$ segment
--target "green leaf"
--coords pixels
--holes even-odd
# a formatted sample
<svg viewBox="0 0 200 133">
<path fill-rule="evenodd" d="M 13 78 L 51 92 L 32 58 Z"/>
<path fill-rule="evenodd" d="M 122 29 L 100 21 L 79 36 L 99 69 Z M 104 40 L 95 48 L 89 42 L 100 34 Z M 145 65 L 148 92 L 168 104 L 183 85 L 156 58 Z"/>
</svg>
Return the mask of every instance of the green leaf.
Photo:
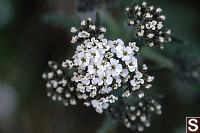
<svg viewBox="0 0 200 133">
<path fill-rule="evenodd" d="M 104 21 L 105 19 L 105 22 L 104 22 L 106 25 L 107 30 L 106 35 L 108 35 L 107 37 L 109 36 L 111 40 L 112 38 L 115 39 L 118 37 L 120 36 L 118 35 L 123 35 L 123 32 L 121 24 L 119 24 L 119 22 L 114 19 L 112 15 L 108 12 L 104 11 L 102 11 L 102 16 Z"/>
<path fill-rule="evenodd" d="M 187 43 L 187 42 L 179 38 L 173 36 L 171 37 L 173 42 L 176 43 Z"/>
<path fill-rule="evenodd" d="M 73 26 L 77 26 L 78 24 L 76 23 L 80 21 L 76 21 L 80 19 L 78 19 L 68 15 L 59 14 L 55 13 L 54 14 L 50 13 L 48 13 L 41 16 L 41 21 L 47 24 L 51 24 L 62 27 L 67 28 L 65 27 L 70 28 Z"/>
<path fill-rule="evenodd" d="M 113 131 L 116 127 L 116 125 L 115 125 L 110 117 L 106 116 L 102 124 L 98 130 L 97 129 L 97 133 L 107 133 Z"/>
<path fill-rule="evenodd" d="M 174 64 L 173 61 L 168 58 L 157 52 L 151 48 L 147 47 L 142 47 L 141 50 L 140 54 L 147 59 L 148 59 L 155 62 L 164 67 L 166 67 L 170 69 L 173 69 L 174 68 Z"/>
<path fill-rule="evenodd" d="M 98 11 L 96 13 L 95 25 L 98 27 L 99 27 L 101 22 L 100 19 L 100 15 Z"/>
</svg>

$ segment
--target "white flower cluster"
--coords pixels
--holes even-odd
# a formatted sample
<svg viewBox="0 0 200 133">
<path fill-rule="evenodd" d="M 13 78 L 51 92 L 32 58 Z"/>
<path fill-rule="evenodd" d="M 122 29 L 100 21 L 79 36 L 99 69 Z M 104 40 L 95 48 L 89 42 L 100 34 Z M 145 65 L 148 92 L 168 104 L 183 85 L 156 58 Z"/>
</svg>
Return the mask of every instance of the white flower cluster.
<svg viewBox="0 0 200 133">
<path fill-rule="evenodd" d="M 145 127 L 150 127 L 150 117 L 151 113 L 162 114 L 161 105 L 157 103 L 154 99 L 148 97 L 144 94 L 144 90 L 152 87 L 151 83 L 155 78 L 146 74 L 148 67 L 144 63 L 141 67 L 138 63 L 137 56 L 139 51 L 139 47 L 137 47 L 135 42 L 124 43 L 122 39 L 109 40 L 104 37 L 104 33 L 106 32 L 106 28 L 97 26 L 93 23 L 91 17 L 86 20 L 81 21 L 81 28 L 72 27 L 70 31 L 73 33 L 71 44 L 77 44 L 75 52 L 71 59 L 64 60 L 61 67 L 54 62 L 50 61 L 49 64 L 51 71 L 43 74 L 43 78 L 47 80 L 46 86 L 48 90 L 47 95 L 54 100 L 63 101 L 64 105 L 76 105 L 79 99 L 83 101 L 84 105 L 93 107 L 98 113 L 102 113 L 106 111 L 116 120 L 122 122 L 126 127 L 138 130 L 139 131 L 143 131 Z M 164 15 L 160 15 L 162 9 L 151 6 L 147 6 L 147 2 L 143 2 L 141 6 L 127 7 L 126 12 L 128 16 L 128 24 L 136 27 L 137 31 L 136 35 L 144 41 L 147 45 L 151 47 L 155 45 L 160 48 L 164 48 L 163 43 L 169 42 L 172 40 L 169 36 L 172 32 L 163 28 L 163 21 L 166 19 Z M 139 100 L 133 105 L 128 105 L 124 100 L 129 101 L 125 98 L 130 96 L 134 96 L 128 99 Z"/>
<path fill-rule="evenodd" d="M 99 33 L 107 31 L 103 27 L 99 29 L 94 25 L 90 19 L 87 21 L 81 21 L 82 29 L 78 30 L 74 27 L 70 30 L 77 35 L 75 35 L 77 39 L 75 42 L 73 39 L 75 37 L 72 37 L 72 42 L 81 43 L 77 47 L 74 55 L 71 60 L 67 60 L 63 62 L 62 66 L 69 68 L 77 68 L 77 71 L 75 71 L 71 80 L 77 83 L 76 90 L 78 93 L 79 91 L 81 95 L 78 97 L 85 100 L 84 104 L 88 106 L 92 105 L 96 110 L 97 112 L 102 113 L 104 109 L 108 108 L 110 103 L 114 103 L 119 98 L 112 94 L 112 90 L 121 89 L 122 81 L 129 85 L 130 85 L 122 95 L 124 97 L 128 97 L 132 92 L 136 92 L 141 99 L 145 94 L 141 91 L 141 87 L 151 88 L 147 82 L 151 82 L 153 79 L 153 77 L 146 75 L 144 70 L 140 71 L 138 70 L 138 66 L 137 59 L 135 55 L 139 50 L 135 42 L 130 42 L 126 47 L 122 40 L 118 39 L 113 41 L 103 38 L 99 38 Z M 104 36 L 101 33 L 100 36 Z M 146 66 L 145 70 L 148 68 Z M 97 38 L 94 37 L 97 36 Z"/>
<path fill-rule="evenodd" d="M 158 114 L 158 115 L 162 114 L 161 108 L 162 108 L 160 104 L 158 103 L 153 99 L 149 97 L 144 97 L 144 98 L 138 101 L 137 101 L 135 105 L 129 105 L 125 104 L 124 107 L 114 107 L 110 108 L 109 113 L 113 119 L 115 119 L 120 122 L 124 124 L 127 128 L 135 129 L 139 131 L 143 131 L 145 127 L 150 127 L 150 117 L 152 113 Z M 120 110 L 122 111 L 117 111 Z"/>
<path fill-rule="evenodd" d="M 147 6 L 147 2 L 143 2 L 141 6 L 137 5 L 133 7 L 127 7 L 125 10 L 127 14 L 128 18 L 128 25 L 130 25 L 136 27 L 138 30 L 136 34 L 139 38 L 144 38 L 146 44 L 151 47 L 155 45 L 156 46 L 162 49 L 164 48 L 163 43 L 170 42 L 171 40 L 172 39 L 168 36 L 171 35 L 171 30 L 165 29 L 163 27 L 163 21 L 167 18 L 163 15 L 161 15 L 159 14 L 163 11 L 162 10 L 161 8 L 154 8 L 154 6 Z"/>
</svg>

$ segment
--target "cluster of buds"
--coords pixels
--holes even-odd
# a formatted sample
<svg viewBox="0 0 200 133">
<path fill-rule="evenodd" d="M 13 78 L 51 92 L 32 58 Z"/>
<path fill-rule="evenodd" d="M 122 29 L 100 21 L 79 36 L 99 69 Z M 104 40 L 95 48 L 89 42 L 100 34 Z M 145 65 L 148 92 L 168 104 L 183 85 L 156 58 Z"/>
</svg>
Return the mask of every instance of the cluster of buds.
<svg viewBox="0 0 200 133">
<path fill-rule="evenodd" d="M 198 57 L 189 57 L 185 56 L 181 57 L 180 56 L 176 56 L 175 58 L 174 56 L 174 61 L 176 65 L 177 75 L 180 79 L 186 81 L 190 83 L 194 83 L 196 84 L 200 83 L 200 58 Z"/>
<path fill-rule="evenodd" d="M 163 44 L 171 41 L 170 34 L 171 36 L 171 30 L 167 29 L 164 28 L 163 23 L 163 22 L 166 18 L 165 16 L 160 14 L 162 11 L 162 9 L 160 8 L 154 8 L 154 6 L 148 6 L 146 2 L 143 2 L 141 6 L 137 5 L 132 7 L 127 7 L 125 10 L 128 17 L 127 23 L 129 24 L 127 25 L 133 26 L 137 29 L 136 36 L 140 38 L 143 38 L 145 43 L 146 44 L 151 47 L 155 45 L 161 49 L 165 48 L 164 47 Z"/>
<path fill-rule="evenodd" d="M 154 100 L 153 98 L 145 96 L 141 99 L 137 100 L 137 101 L 134 105 L 130 105 L 125 103 L 122 101 L 121 106 L 119 106 L 111 107 L 108 112 L 108 113 L 111 117 L 113 119 L 119 122 L 124 124 L 127 128 L 130 128 L 134 130 L 143 131 L 145 127 L 150 127 L 150 118 L 152 114 L 158 114 L 158 115 L 162 114 L 161 105 Z"/>
<path fill-rule="evenodd" d="M 47 80 L 46 86 L 47 90 L 47 96 L 51 97 L 53 101 L 54 100 L 63 101 L 64 105 L 67 106 L 70 104 L 71 105 L 75 105 L 77 104 L 77 100 L 79 95 L 77 91 L 76 93 L 76 89 L 73 82 L 71 82 L 71 80 L 67 73 L 67 69 L 66 71 L 62 66 L 60 66 L 54 62 L 53 61 L 49 61 L 48 64 L 51 71 L 43 73 L 42 77 Z"/>
<path fill-rule="evenodd" d="M 148 68 L 145 63 L 144 65 L 143 63 L 142 67 L 139 68 L 138 66 L 138 70 L 135 72 L 136 73 L 132 75 L 131 78 L 130 82 L 127 83 L 128 87 L 126 88 L 124 94 L 123 92 L 122 97 L 129 97 L 133 91 L 134 92 L 138 95 L 139 99 L 140 98 L 144 97 L 144 93 L 141 88 L 145 88 L 148 89 L 152 87 L 153 86 L 149 83 L 152 82 L 154 80 L 154 76 L 148 76 L 150 75 L 146 74 L 146 71 Z"/>
<path fill-rule="evenodd" d="M 80 29 L 76 28 L 77 27 L 72 27 L 70 31 L 72 31 L 70 32 L 76 35 L 72 36 L 72 37 L 71 43 L 75 44 L 74 43 L 78 44 L 87 43 L 84 41 L 88 41 L 88 39 L 91 39 L 91 35 L 99 40 L 102 40 L 104 38 L 104 34 L 106 31 L 107 30 L 103 27 L 100 27 L 100 28 L 96 26 L 95 25 L 92 21 L 92 19 L 90 18 L 87 19 L 89 20 L 85 20 L 81 21 L 81 25 Z"/>
</svg>

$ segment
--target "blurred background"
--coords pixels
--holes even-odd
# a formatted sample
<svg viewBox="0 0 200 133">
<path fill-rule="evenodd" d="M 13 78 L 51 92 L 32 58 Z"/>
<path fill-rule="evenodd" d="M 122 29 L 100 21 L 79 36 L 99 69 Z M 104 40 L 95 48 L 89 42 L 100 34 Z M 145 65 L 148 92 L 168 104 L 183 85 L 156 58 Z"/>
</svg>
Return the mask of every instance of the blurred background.
<svg viewBox="0 0 200 133">
<path fill-rule="evenodd" d="M 89 17 L 95 18 L 96 11 L 100 13 L 101 24 L 107 28 L 106 38 L 115 39 L 123 37 L 126 32 L 130 29 L 125 26 L 126 17 L 123 9 L 131 4 L 132 0 L 27 0 L 0 0 L 0 133 L 123 133 L 136 133 L 120 125 L 116 126 L 110 121 L 106 120 L 104 115 L 97 114 L 93 108 L 88 108 L 80 104 L 77 106 L 64 107 L 61 103 L 53 101 L 46 96 L 45 82 L 41 77 L 42 73 L 47 70 L 47 64 L 48 60 L 54 60 L 59 63 L 72 56 L 75 48 L 70 42 L 71 41 L 70 26 L 79 26 L 80 19 L 86 19 Z M 187 116 L 200 116 L 200 42 L 200 19 L 199 15 L 200 11 L 200 0 L 148 0 L 147 4 L 163 8 L 163 14 L 167 16 L 164 25 L 172 30 L 173 42 L 165 45 L 165 50 L 159 50 L 155 48 L 150 49 L 146 47 L 141 48 L 141 57 L 146 64 L 151 67 L 149 73 L 155 76 L 155 80 L 150 91 L 163 106 L 163 115 L 152 118 L 151 128 L 145 129 L 144 133 L 185 133 L 185 120 Z"/>
</svg>

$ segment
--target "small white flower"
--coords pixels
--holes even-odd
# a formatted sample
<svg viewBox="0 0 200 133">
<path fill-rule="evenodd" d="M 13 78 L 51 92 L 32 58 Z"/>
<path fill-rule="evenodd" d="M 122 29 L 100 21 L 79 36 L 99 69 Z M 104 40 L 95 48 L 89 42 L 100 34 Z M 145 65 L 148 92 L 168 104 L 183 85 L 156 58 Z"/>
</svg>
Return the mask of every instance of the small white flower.
<svg viewBox="0 0 200 133">
<path fill-rule="evenodd" d="M 144 97 L 144 93 L 140 91 L 139 93 L 138 91 L 138 96 L 139 98 L 143 98 Z"/>
<path fill-rule="evenodd" d="M 122 80 L 121 79 L 119 76 L 115 78 L 117 84 L 120 85 L 121 85 Z"/>
<path fill-rule="evenodd" d="M 160 29 L 163 27 L 162 21 L 161 23 L 160 21 L 157 25 L 157 28 Z"/>
<path fill-rule="evenodd" d="M 79 32 L 78 35 L 79 38 L 87 38 L 91 35 L 87 32 L 85 31 L 81 31 L 83 32 Z"/>
<path fill-rule="evenodd" d="M 161 43 L 163 43 L 165 41 L 163 37 L 160 37 L 158 38 Z"/>
<path fill-rule="evenodd" d="M 141 6 L 140 8 L 137 4 L 135 7 L 136 12 L 138 9 L 138 11 L 141 10 Z"/>
<path fill-rule="evenodd" d="M 55 90 L 59 93 L 62 93 L 64 88 L 63 87 L 59 87 Z"/>
<path fill-rule="evenodd" d="M 101 86 L 102 84 L 106 85 L 110 85 L 112 83 L 113 79 L 109 73 L 102 73 L 104 74 L 99 75 L 99 81 L 98 85 Z"/>
<path fill-rule="evenodd" d="M 141 16 L 142 13 L 140 11 L 136 13 L 138 16 Z"/>
<path fill-rule="evenodd" d="M 67 84 L 67 80 L 63 79 L 58 83 L 62 85 L 62 86 L 66 86 Z M 56 87 L 55 86 L 55 88 L 56 88 Z"/>
<path fill-rule="evenodd" d="M 73 63 L 71 60 L 67 60 L 62 63 L 62 67 L 65 67 L 63 68 L 68 67 L 70 70 L 72 68 L 74 64 Z"/>
<path fill-rule="evenodd" d="M 137 71 L 136 70 L 135 75 L 134 77 L 138 79 L 142 78 L 143 74 L 139 71 Z"/>
<path fill-rule="evenodd" d="M 153 44 L 155 43 L 152 42 L 148 43 L 149 48 L 150 47 L 153 47 L 155 45 Z"/>
<path fill-rule="evenodd" d="M 165 20 L 167 18 L 163 15 L 162 14 L 159 18 L 162 20 Z"/>
<path fill-rule="evenodd" d="M 101 59 L 97 64 L 101 69 L 105 71 L 107 68 L 108 67 L 110 66 L 110 63 L 106 61 Z"/>
<path fill-rule="evenodd" d="M 130 72 L 132 72 L 136 70 L 138 66 L 137 65 L 137 59 L 134 57 L 133 56 L 130 60 L 126 60 L 125 63 L 128 67 Z"/>
<path fill-rule="evenodd" d="M 102 27 L 101 26 L 100 31 L 105 33 L 106 32 L 106 28 Z"/>
<path fill-rule="evenodd" d="M 75 61 L 78 66 L 84 66 L 82 67 L 87 66 L 89 65 L 89 58 L 88 53 L 81 52 L 77 54 L 77 58 L 78 57 Z"/>
<path fill-rule="evenodd" d="M 135 87 L 137 84 L 135 80 L 136 79 L 132 79 L 130 82 L 133 87 Z"/>
<path fill-rule="evenodd" d="M 76 33 L 78 30 L 77 31 L 76 27 L 71 27 L 70 32 L 72 33 Z"/>
<path fill-rule="evenodd" d="M 50 79 L 53 78 L 54 74 L 53 72 L 49 72 L 47 75 L 49 80 Z"/>
<path fill-rule="evenodd" d="M 88 21 L 92 22 L 92 17 L 91 19 L 89 16 Z"/>
<path fill-rule="evenodd" d="M 139 51 L 139 47 L 137 47 L 135 42 L 129 42 L 129 46 L 130 46 L 132 50 L 138 52 Z"/>
<path fill-rule="evenodd" d="M 146 7 L 147 3 L 148 2 L 142 2 L 142 6 Z"/>
<path fill-rule="evenodd" d="M 129 97 L 131 94 L 129 90 L 126 90 L 122 95 L 122 97 Z"/>
<path fill-rule="evenodd" d="M 152 18 L 154 16 L 152 14 L 148 13 L 146 13 L 146 18 Z"/>
<path fill-rule="evenodd" d="M 130 75 L 128 75 L 124 77 L 124 81 L 126 82 L 130 79 Z"/>
<path fill-rule="evenodd" d="M 109 47 L 107 39 L 103 39 L 102 41 L 97 44 L 102 54 L 106 53 L 104 52 L 107 51 L 110 49 L 110 45 Z M 103 51 L 102 52 L 102 50 L 103 50 Z"/>
<path fill-rule="evenodd" d="M 114 41 L 109 41 L 108 43 L 111 48 L 111 52 L 115 53 L 122 50 L 123 48 L 124 42 L 120 39 L 118 39 Z"/>
<path fill-rule="evenodd" d="M 103 40 L 104 36 L 104 34 L 102 34 L 98 36 L 99 41 L 100 40 Z"/>
<path fill-rule="evenodd" d="M 114 96 L 115 95 L 111 95 L 107 97 L 106 98 L 109 103 L 114 103 L 117 99 L 118 101 L 118 97 Z"/>
<path fill-rule="evenodd" d="M 99 41 L 97 40 L 93 37 L 90 39 L 92 40 L 87 43 L 86 44 L 87 47 L 90 48 L 96 48 Z"/>
<path fill-rule="evenodd" d="M 90 85 L 86 87 L 86 91 L 89 92 L 93 91 L 91 90 L 96 90 L 96 87 L 92 85 Z"/>
<path fill-rule="evenodd" d="M 113 90 L 112 87 L 104 86 L 103 85 L 102 90 L 103 92 L 108 93 L 112 91 Z"/>
<path fill-rule="evenodd" d="M 81 25 L 84 26 L 86 25 L 86 21 L 84 19 L 82 22 L 81 20 Z"/>
<path fill-rule="evenodd" d="M 47 82 L 46 85 L 47 88 L 51 88 L 52 86 L 53 85 L 49 82 Z"/>
<path fill-rule="evenodd" d="M 79 83 L 77 84 L 77 88 L 80 92 L 85 93 L 85 88 L 86 90 L 85 86 L 82 85 L 84 84 Z"/>
<path fill-rule="evenodd" d="M 81 82 L 82 84 L 87 86 L 88 85 L 90 84 L 90 80 L 85 78 L 81 80 Z"/>
<path fill-rule="evenodd" d="M 161 8 L 157 8 L 156 11 L 157 13 L 161 13 L 162 11 L 162 9 Z"/>
<path fill-rule="evenodd" d="M 144 30 L 145 26 L 143 24 L 142 26 L 141 24 L 140 29 Z"/>
<path fill-rule="evenodd" d="M 120 75 L 123 77 L 126 77 L 129 73 L 128 69 L 123 69 Z"/>
<path fill-rule="evenodd" d="M 152 11 L 154 8 L 154 6 L 149 6 L 150 11 Z"/>
<path fill-rule="evenodd" d="M 90 49 L 88 52 L 88 57 L 91 58 L 91 59 L 93 62 L 97 62 L 99 60 L 100 56 L 100 54 L 96 48 L 92 48 L 94 49 Z"/>
<path fill-rule="evenodd" d="M 151 26 L 155 26 L 157 23 L 157 21 L 153 20 L 151 24 L 153 25 Z"/>
<path fill-rule="evenodd" d="M 137 34 L 140 38 L 141 37 L 144 35 L 144 30 L 140 30 L 142 31 L 138 31 Z"/>
<path fill-rule="evenodd" d="M 136 116 L 135 115 L 131 115 L 130 119 L 133 121 L 137 120 L 136 119 Z"/>
<path fill-rule="evenodd" d="M 88 108 L 91 104 L 90 102 L 84 102 L 84 106 L 85 104 Z"/>
<path fill-rule="evenodd" d="M 154 80 L 154 76 L 148 76 L 147 78 L 147 82 L 152 82 Z"/>
<path fill-rule="evenodd" d="M 105 54 L 105 58 L 110 59 L 115 55 L 111 52 L 106 52 Z"/>
<path fill-rule="evenodd" d="M 117 57 L 122 59 L 122 61 L 124 61 L 129 60 L 134 53 L 135 52 L 133 52 L 131 47 L 128 46 L 124 48 L 123 49 L 122 51 L 118 51 L 117 53 Z M 132 55 L 131 56 L 131 54 L 132 54 Z"/>
<path fill-rule="evenodd" d="M 71 94 L 70 93 L 66 93 L 65 96 L 66 98 L 70 98 L 71 96 Z"/>
<path fill-rule="evenodd" d="M 45 73 L 43 73 L 42 76 L 43 79 L 46 79 L 47 78 L 47 74 Z"/>
<path fill-rule="evenodd" d="M 92 105 L 96 110 L 98 113 L 102 113 L 104 111 L 101 109 L 107 109 L 109 105 L 107 102 L 108 101 L 104 98 L 99 99 L 101 100 L 97 100 L 95 99 L 91 101 Z"/>
<path fill-rule="evenodd" d="M 83 44 L 79 45 L 78 45 L 76 49 L 77 51 L 74 52 L 77 53 L 87 50 L 86 49 L 88 48 Z M 76 55 L 77 54 L 73 55 L 76 56 Z"/>
<path fill-rule="evenodd" d="M 119 63 L 119 60 L 118 60 L 111 58 L 110 61 L 110 65 L 111 75 L 115 77 L 119 75 L 122 70 L 122 65 L 117 63 Z"/>
<path fill-rule="evenodd" d="M 167 30 L 166 33 L 166 34 L 171 35 L 171 30 Z"/>
<path fill-rule="evenodd" d="M 91 25 L 88 27 L 92 30 L 95 30 L 96 28 L 96 26 L 95 25 Z"/>
<path fill-rule="evenodd" d="M 150 39 L 154 37 L 154 34 L 152 33 L 150 33 L 146 36 Z"/>
<path fill-rule="evenodd" d="M 59 84 L 58 81 L 54 80 L 51 80 L 51 85 L 52 83 L 53 88 L 57 88 Z"/>
<path fill-rule="evenodd" d="M 90 97 L 94 98 L 97 94 L 97 90 L 92 90 L 89 95 Z"/>
<path fill-rule="evenodd" d="M 134 25 L 134 21 L 129 19 L 128 22 L 129 25 Z"/>
<path fill-rule="evenodd" d="M 143 64 L 142 66 L 142 70 L 146 71 L 148 68 L 146 64 Z"/>
<path fill-rule="evenodd" d="M 148 89 L 152 87 L 152 85 L 151 84 L 147 84 L 146 86 L 145 84 L 145 88 Z"/>
<path fill-rule="evenodd" d="M 144 127 L 140 125 L 138 127 L 138 131 L 140 131 L 140 132 L 144 130 Z"/>
<path fill-rule="evenodd" d="M 92 79 L 92 83 L 93 85 L 97 85 L 99 82 L 99 78 L 95 77 L 93 78 Z"/>
<path fill-rule="evenodd" d="M 98 73 L 99 74 L 103 73 L 103 69 L 99 68 L 100 67 L 95 64 L 91 65 L 89 65 L 88 68 L 88 73 L 90 74 L 94 74 Z"/>
<path fill-rule="evenodd" d="M 127 12 L 131 9 L 128 7 L 126 7 L 125 10 Z"/>
<path fill-rule="evenodd" d="M 55 72 L 59 75 L 63 74 L 63 71 L 59 69 Z"/>
<path fill-rule="evenodd" d="M 146 28 L 149 29 L 155 30 L 156 28 L 157 21 L 153 20 L 152 22 L 148 22 L 146 25 Z"/>
<path fill-rule="evenodd" d="M 131 123 L 129 122 L 128 122 L 124 125 L 128 128 L 130 128 L 131 127 Z"/>
<path fill-rule="evenodd" d="M 70 99 L 70 104 L 72 105 L 76 105 L 77 103 L 75 99 Z"/>
</svg>

